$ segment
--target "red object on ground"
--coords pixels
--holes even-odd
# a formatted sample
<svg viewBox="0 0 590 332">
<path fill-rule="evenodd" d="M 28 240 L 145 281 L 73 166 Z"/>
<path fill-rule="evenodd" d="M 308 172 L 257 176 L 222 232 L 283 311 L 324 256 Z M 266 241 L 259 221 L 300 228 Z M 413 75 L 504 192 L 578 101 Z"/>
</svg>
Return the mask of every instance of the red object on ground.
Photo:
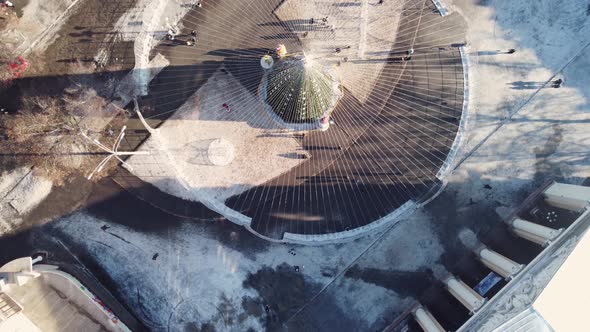
<svg viewBox="0 0 590 332">
<path fill-rule="evenodd" d="M 16 60 L 8 63 L 7 66 L 7 71 L 11 74 L 11 78 L 4 83 L 9 83 L 13 80 L 18 78 L 24 73 L 28 66 L 28 62 L 21 56 L 19 56 Z"/>
</svg>

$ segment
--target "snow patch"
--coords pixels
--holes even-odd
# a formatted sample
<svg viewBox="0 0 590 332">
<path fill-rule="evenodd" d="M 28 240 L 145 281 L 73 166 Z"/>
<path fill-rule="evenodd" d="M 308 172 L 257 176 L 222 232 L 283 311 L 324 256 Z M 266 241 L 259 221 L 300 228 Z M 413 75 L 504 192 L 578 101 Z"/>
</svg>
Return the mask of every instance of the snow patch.
<svg viewBox="0 0 590 332">
<path fill-rule="evenodd" d="M 465 228 L 460 231 L 458 236 L 460 240 L 463 244 L 466 247 L 471 250 L 475 250 L 480 243 L 477 237 L 474 233 L 474 232 L 468 229 Z"/>
<path fill-rule="evenodd" d="M 19 215 L 25 214 L 29 212 L 48 196 L 52 188 L 52 182 L 44 178 L 33 175 L 32 170 L 28 167 L 21 167 L 11 171 L 3 172 L 0 177 L 0 236 L 15 230 L 21 222 Z"/>
<path fill-rule="evenodd" d="M 31 211 L 35 207 L 48 196 L 51 191 L 53 184 L 50 180 L 33 174 L 33 172 L 29 172 L 13 189 L 6 197 L 12 207 L 20 214 L 24 214 Z"/>
<path fill-rule="evenodd" d="M 250 288 L 245 288 L 243 284 L 250 273 L 255 273 L 264 266 L 274 268 L 285 263 L 291 266 L 299 266 L 304 278 L 315 284 L 324 285 L 331 281 L 351 260 L 362 252 L 373 239 L 369 238 L 348 243 L 345 249 L 337 245 L 328 245 L 320 247 L 287 246 L 278 244 L 269 244 L 267 249 L 256 252 L 235 248 L 232 244 L 219 241 L 216 235 L 208 234 L 202 226 L 191 223 L 184 223 L 176 228 L 168 228 L 159 234 L 151 233 L 140 233 L 121 225 L 105 221 L 84 213 L 77 213 L 53 223 L 53 227 L 62 232 L 65 243 L 74 242 L 81 252 L 88 252 L 114 281 L 126 302 L 152 330 L 184 330 L 187 324 L 211 324 L 219 331 L 244 331 L 251 327 L 257 331 L 263 330 L 264 316 L 260 318 L 249 316 L 242 320 L 237 317 L 245 313 L 242 307 L 242 299 L 246 297 L 259 298 L 258 292 Z M 221 316 L 231 315 L 233 319 L 230 325 Z M 239 244 L 241 233 L 237 233 L 231 236 Z M 104 231 L 100 228 L 104 225 L 109 226 Z M 325 275 L 328 268 L 332 275 Z M 297 254 L 292 255 L 290 249 Z"/>
</svg>

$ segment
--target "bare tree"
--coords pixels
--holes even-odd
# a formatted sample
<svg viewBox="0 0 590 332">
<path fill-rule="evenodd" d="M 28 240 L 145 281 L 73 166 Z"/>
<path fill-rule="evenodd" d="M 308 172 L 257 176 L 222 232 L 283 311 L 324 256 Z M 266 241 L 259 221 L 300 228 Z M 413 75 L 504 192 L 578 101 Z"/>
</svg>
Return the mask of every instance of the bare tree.
<svg viewBox="0 0 590 332">
<path fill-rule="evenodd" d="M 33 166 L 35 172 L 51 179 L 57 184 L 61 184 L 68 177 L 74 174 L 87 175 L 104 156 L 104 151 L 99 150 L 80 135 L 81 130 L 88 131 L 90 135 L 99 139 L 106 144 L 112 144 L 116 138 L 112 133 L 121 128 L 126 120 L 126 116 L 122 110 L 108 117 L 101 116 L 101 110 L 107 109 L 107 103 L 104 98 L 97 96 L 94 90 L 79 87 L 70 89 L 60 98 L 48 96 L 23 97 L 23 106 L 17 114 L 0 116 L 0 129 L 4 133 L 3 150 L 17 159 L 18 163 Z M 101 176 L 109 175 L 109 169 L 115 168 L 116 162 L 106 166 L 100 174 L 92 178 L 97 181 Z M 113 112 L 111 107 L 108 112 Z"/>
</svg>

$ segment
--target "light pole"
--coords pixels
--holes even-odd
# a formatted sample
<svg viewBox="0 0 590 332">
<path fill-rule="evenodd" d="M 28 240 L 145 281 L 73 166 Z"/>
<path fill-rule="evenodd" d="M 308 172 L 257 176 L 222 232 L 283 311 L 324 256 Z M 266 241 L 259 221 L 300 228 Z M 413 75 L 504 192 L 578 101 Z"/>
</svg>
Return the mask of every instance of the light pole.
<svg viewBox="0 0 590 332">
<path fill-rule="evenodd" d="M 125 161 L 121 159 L 121 156 L 139 155 L 148 155 L 150 151 L 122 152 L 118 151 L 119 146 L 125 135 L 126 126 L 123 126 L 118 136 L 113 145 L 112 150 L 97 140 L 90 137 L 82 131 L 81 132 L 82 136 L 101 149 L 109 154 L 100 162 L 90 174 L 87 178 L 89 180 L 95 175 L 93 174 L 99 173 L 109 161 L 113 158 L 115 158 L 125 165 L 131 170 L 132 168 L 129 164 L 125 163 Z"/>
</svg>

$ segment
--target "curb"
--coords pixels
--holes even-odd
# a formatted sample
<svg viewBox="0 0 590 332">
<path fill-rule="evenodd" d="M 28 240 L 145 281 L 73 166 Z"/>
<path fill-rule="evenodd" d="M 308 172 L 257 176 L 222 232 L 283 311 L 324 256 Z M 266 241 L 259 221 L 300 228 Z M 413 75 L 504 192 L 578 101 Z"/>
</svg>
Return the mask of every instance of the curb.
<svg viewBox="0 0 590 332">
<path fill-rule="evenodd" d="M 439 180 L 444 181 L 444 179 L 454 171 L 454 162 L 463 142 L 465 132 L 470 119 L 469 110 L 470 93 L 469 88 L 469 72 L 470 68 L 468 55 L 465 51 L 464 46 L 460 46 L 459 49 L 461 57 L 463 68 L 464 91 L 461 118 L 457 134 L 449 152 L 439 171 L 437 172 L 436 176 Z"/>
</svg>

